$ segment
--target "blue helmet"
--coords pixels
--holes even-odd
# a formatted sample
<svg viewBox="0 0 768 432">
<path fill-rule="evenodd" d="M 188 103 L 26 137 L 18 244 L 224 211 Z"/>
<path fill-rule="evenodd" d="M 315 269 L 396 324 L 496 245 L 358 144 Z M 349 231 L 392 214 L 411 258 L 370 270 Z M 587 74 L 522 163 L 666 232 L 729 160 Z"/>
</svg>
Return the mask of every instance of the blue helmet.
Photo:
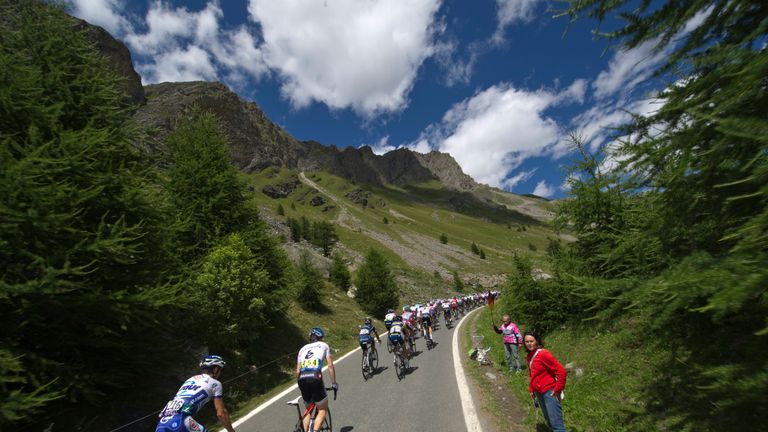
<svg viewBox="0 0 768 432">
<path fill-rule="evenodd" d="M 208 355 L 203 358 L 200 363 L 200 367 L 204 369 L 216 366 L 223 368 L 226 364 L 222 357 L 215 355 Z"/>
<path fill-rule="evenodd" d="M 320 339 L 324 338 L 325 334 L 323 330 L 319 327 L 315 327 L 310 330 L 309 335 L 310 339 L 314 337 Z"/>
</svg>

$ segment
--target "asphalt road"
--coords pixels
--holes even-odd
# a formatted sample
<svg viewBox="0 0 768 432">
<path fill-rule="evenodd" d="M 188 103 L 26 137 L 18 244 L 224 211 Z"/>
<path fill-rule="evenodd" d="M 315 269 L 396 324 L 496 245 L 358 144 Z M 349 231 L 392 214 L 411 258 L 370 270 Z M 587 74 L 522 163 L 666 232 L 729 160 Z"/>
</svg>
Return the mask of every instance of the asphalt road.
<svg viewBox="0 0 768 432">
<path fill-rule="evenodd" d="M 394 371 L 392 354 L 387 353 L 385 345 L 379 348 L 379 368 L 376 374 L 366 381 L 361 374 L 361 354 L 360 349 L 341 361 L 334 360 L 340 390 L 336 402 L 329 391 L 331 412 L 334 432 L 368 431 L 449 432 L 467 431 L 460 399 L 453 359 L 452 340 L 455 327 L 448 330 L 442 322 L 433 335 L 438 346 L 428 351 L 423 338 L 417 338 L 416 355 L 410 359 L 411 370 L 402 380 L 398 380 Z M 260 411 L 235 428 L 239 432 L 291 431 L 297 420 L 296 408 L 285 404 L 301 395 L 298 389 L 294 389 Z M 330 386 L 328 372 L 324 373 L 326 386 Z"/>
</svg>

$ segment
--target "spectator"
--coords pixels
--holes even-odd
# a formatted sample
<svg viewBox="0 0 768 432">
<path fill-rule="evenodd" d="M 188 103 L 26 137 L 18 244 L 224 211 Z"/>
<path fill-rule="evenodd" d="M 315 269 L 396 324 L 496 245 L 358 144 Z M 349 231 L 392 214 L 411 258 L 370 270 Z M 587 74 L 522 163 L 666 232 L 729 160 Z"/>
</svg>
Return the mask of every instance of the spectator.
<svg viewBox="0 0 768 432">
<path fill-rule="evenodd" d="M 518 373 L 522 370 L 519 353 L 519 347 L 522 343 L 522 338 L 518 326 L 510 320 L 510 316 L 506 314 L 502 318 L 502 323 L 500 327 L 493 325 L 494 331 L 499 334 L 503 334 L 503 339 L 506 362 L 510 372 Z M 514 366 L 512 360 L 514 357 Z"/>
<path fill-rule="evenodd" d="M 544 345 L 539 335 L 534 332 L 526 332 L 524 336 L 524 343 L 527 354 L 527 362 L 529 366 L 529 372 L 530 380 L 529 389 L 531 396 L 534 400 L 534 404 L 541 408 L 545 420 L 549 428 L 556 432 L 565 432 L 561 403 L 566 380 L 566 372 L 563 367 L 548 350 L 544 349 Z"/>
</svg>

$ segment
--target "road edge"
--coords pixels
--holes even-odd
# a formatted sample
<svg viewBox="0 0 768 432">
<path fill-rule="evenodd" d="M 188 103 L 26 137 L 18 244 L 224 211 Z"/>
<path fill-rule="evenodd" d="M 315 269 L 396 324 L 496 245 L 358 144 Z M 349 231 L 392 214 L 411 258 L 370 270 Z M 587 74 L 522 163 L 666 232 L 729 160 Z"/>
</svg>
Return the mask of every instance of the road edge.
<svg viewBox="0 0 768 432">
<path fill-rule="evenodd" d="M 464 371 L 463 365 L 461 361 L 461 352 L 459 348 L 459 338 L 461 327 L 469 316 L 483 308 L 476 308 L 468 314 L 463 317 L 454 330 L 452 345 L 453 357 L 455 374 L 466 426 L 468 432 L 481 432 L 482 430 L 474 403 Z"/>
</svg>

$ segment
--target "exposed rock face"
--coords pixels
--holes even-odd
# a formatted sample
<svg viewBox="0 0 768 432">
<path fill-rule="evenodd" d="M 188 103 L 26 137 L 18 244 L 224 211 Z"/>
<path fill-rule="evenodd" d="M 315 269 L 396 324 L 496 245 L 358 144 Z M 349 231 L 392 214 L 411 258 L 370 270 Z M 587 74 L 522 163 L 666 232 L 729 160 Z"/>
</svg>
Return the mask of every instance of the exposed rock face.
<svg viewBox="0 0 768 432">
<path fill-rule="evenodd" d="M 93 25 L 85 21 L 73 18 L 78 23 L 77 26 L 84 31 L 88 40 L 94 44 L 104 57 L 108 65 L 116 75 L 122 78 L 119 86 L 126 96 L 126 102 L 131 105 L 139 105 L 144 104 L 146 100 L 140 77 L 134 69 L 130 52 L 125 45 L 101 27 Z"/>
<path fill-rule="evenodd" d="M 278 185 L 267 185 L 262 188 L 262 193 L 274 199 L 280 198 L 284 198 L 291 194 L 301 183 L 298 179 L 294 179 L 294 180 L 282 183 Z"/>
<path fill-rule="evenodd" d="M 248 172 L 274 166 L 296 167 L 302 151 L 300 143 L 276 125 L 253 103 L 242 100 L 222 83 L 197 82 L 165 83 L 146 86 L 147 104 L 139 109 L 136 114 L 136 119 L 142 126 L 158 129 L 158 141 L 174 128 L 176 119 L 183 113 L 196 106 L 205 111 L 216 115 L 230 146 L 230 158 L 238 168 Z"/>
<path fill-rule="evenodd" d="M 318 206 L 322 205 L 326 203 L 325 199 L 322 196 L 318 195 L 317 195 L 310 200 L 310 205 L 314 206 Z"/>
<path fill-rule="evenodd" d="M 373 184 L 406 184 L 438 179 L 449 188 L 461 191 L 471 191 L 478 185 L 465 174 L 450 155 L 436 152 L 423 155 L 402 148 L 380 156 L 374 154 L 369 147 L 340 149 L 313 141 L 300 142 L 272 122 L 254 103 L 242 100 L 226 86 L 220 83 L 201 82 L 163 83 L 142 87 L 140 77 L 133 67 L 131 56 L 126 46 L 103 29 L 78 19 L 79 26 L 102 53 L 113 71 L 122 78 L 121 85 L 128 103 L 139 107 L 135 115 L 137 122 L 153 132 L 154 146 L 159 148 L 165 135 L 174 129 L 177 117 L 196 106 L 217 116 L 230 145 L 230 158 L 239 169 L 249 172 L 272 166 L 279 166 L 310 171 L 324 170 L 354 181 Z"/>
<path fill-rule="evenodd" d="M 454 158 L 448 154 L 435 151 L 425 154 L 413 153 L 422 166 L 426 168 L 432 173 L 446 186 L 452 189 L 463 191 L 472 191 L 479 186 L 469 175 L 465 174 Z"/>
<path fill-rule="evenodd" d="M 362 189 L 357 189 L 344 195 L 348 198 L 354 203 L 363 205 L 363 206 L 367 205 L 368 199 L 371 195 L 371 193 Z"/>
</svg>

